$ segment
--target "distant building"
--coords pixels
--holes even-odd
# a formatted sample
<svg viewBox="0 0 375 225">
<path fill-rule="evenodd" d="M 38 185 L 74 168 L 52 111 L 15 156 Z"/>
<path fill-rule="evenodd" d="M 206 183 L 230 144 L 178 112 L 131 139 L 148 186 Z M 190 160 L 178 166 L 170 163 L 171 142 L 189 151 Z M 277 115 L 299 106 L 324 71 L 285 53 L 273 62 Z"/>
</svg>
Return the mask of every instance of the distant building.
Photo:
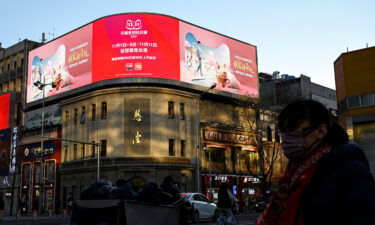
<svg viewBox="0 0 375 225">
<path fill-rule="evenodd" d="M 259 73 L 260 87 L 260 92 L 261 98 L 264 97 L 272 96 L 277 99 L 277 96 L 288 96 L 307 99 L 312 99 L 318 101 L 327 107 L 333 115 L 336 115 L 337 111 L 336 90 L 311 82 L 311 78 L 305 75 L 301 74 L 300 77 L 297 77 L 285 74 L 279 75 L 276 70 L 272 75 L 267 73 Z"/>
<path fill-rule="evenodd" d="M 35 48 L 40 45 L 40 43 L 32 41 L 26 39 L 7 48 L 3 48 L 0 42 L 0 93 L 11 91 L 22 92 L 22 88 L 23 88 L 26 76 L 26 69 L 25 65 L 27 65 L 27 55 L 29 51 Z"/>
<path fill-rule="evenodd" d="M 312 99 L 317 101 L 326 106 L 333 116 L 337 115 L 336 93 L 333 89 L 311 82 L 310 77 L 302 74 L 298 77 L 286 74 L 281 75 L 277 70 L 271 74 L 267 73 L 259 73 L 260 95 L 261 106 L 262 108 L 260 118 L 262 126 L 263 147 L 267 155 L 270 155 L 275 148 L 279 148 L 278 157 L 274 167 L 274 176 L 273 180 L 276 180 L 282 173 L 286 166 L 287 161 L 281 153 L 280 138 L 276 128 L 277 116 L 284 106 L 290 102 L 297 99 Z"/>
<path fill-rule="evenodd" d="M 338 105 L 339 122 L 347 131 L 350 138 L 360 144 L 364 150 L 369 160 L 371 170 L 373 175 L 375 175 L 375 91 L 375 47 L 371 47 L 354 51 L 343 53 L 338 57 L 334 63 L 335 75 L 337 91 Z"/>
<path fill-rule="evenodd" d="M 5 213 L 9 215 L 11 206 L 13 214 L 16 212 L 17 206 L 17 198 L 19 194 L 20 187 L 19 182 L 18 169 L 16 172 L 16 182 L 14 185 L 14 189 L 12 188 L 13 184 L 14 176 L 8 164 L 12 162 L 20 164 L 20 159 L 11 156 L 11 152 L 19 152 L 19 141 L 21 134 L 21 127 L 23 119 L 22 113 L 25 93 L 26 71 L 28 52 L 41 44 L 26 39 L 6 48 L 0 46 L 0 115 L 0 148 L 1 152 L 0 175 L 0 200 L 5 200 Z M 14 148 L 12 140 L 15 138 L 16 145 Z M 13 194 L 13 206 L 11 203 Z"/>
</svg>

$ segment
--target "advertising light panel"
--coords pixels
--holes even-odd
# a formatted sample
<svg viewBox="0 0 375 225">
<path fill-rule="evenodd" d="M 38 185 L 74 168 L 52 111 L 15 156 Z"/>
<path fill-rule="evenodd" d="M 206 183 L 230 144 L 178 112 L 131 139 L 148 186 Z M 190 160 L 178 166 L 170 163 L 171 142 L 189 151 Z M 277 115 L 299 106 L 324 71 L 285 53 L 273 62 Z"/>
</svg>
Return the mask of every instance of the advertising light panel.
<svg viewBox="0 0 375 225">
<path fill-rule="evenodd" d="M 9 128 L 10 107 L 10 100 L 11 94 L 9 93 L 1 95 L 0 96 L 0 105 L 1 103 L 0 112 L 0 130 L 7 129 Z"/>
<path fill-rule="evenodd" d="M 217 84 L 216 89 L 250 97 L 258 98 L 258 83 L 256 53 L 256 47 L 215 33 L 181 21 L 171 17 L 154 14 L 123 14 L 106 17 L 98 20 L 63 36 L 32 51 L 29 54 L 27 93 L 27 103 L 43 98 L 43 92 L 36 86 L 35 82 L 54 84 L 45 86 L 44 96 L 48 97 L 92 83 L 108 79 L 132 77 L 146 77 L 176 80 L 208 87 L 215 83 Z"/>
<path fill-rule="evenodd" d="M 43 98 L 43 92 L 34 83 L 38 81 L 45 84 L 54 84 L 54 88 L 50 85 L 46 85 L 44 88 L 44 96 L 46 97 L 54 95 L 80 87 L 92 83 L 92 74 L 91 76 L 92 64 L 92 25 L 90 24 L 40 47 L 34 50 L 29 53 L 27 90 L 27 102 L 31 102 Z"/>
<path fill-rule="evenodd" d="M 206 30 L 180 21 L 180 57 L 181 81 L 209 87 L 216 82 L 216 89 L 257 98 L 259 97 L 258 88 L 258 81 L 256 55 L 256 47 L 246 44 Z"/>
<path fill-rule="evenodd" d="M 165 16 L 150 14 L 130 14 L 126 15 L 119 15 L 105 18 L 94 22 L 93 27 L 94 32 L 93 59 L 93 82 L 113 78 L 136 77 L 146 77 L 161 78 L 179 80 L 179 75 L 178 20 Z"/>
</svg>

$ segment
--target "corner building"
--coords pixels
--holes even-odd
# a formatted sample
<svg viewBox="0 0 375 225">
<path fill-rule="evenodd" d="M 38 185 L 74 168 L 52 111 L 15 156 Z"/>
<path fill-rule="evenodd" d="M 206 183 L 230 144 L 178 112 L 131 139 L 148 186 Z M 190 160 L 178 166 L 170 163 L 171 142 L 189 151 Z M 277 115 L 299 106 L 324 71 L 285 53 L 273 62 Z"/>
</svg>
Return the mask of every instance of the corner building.
<svg viewBox="0 0 375 225">
<path fill-rule="evenodd" d="M 62 208 L 66 208 L 66 199 L 70 191 L 77 200 L 81 191 L 97 180 L 98 162 L 97 158 L 99 149 L 100 179 L 105 178 L 114 183 L 119 178 L 130 179 L 141 184 L 150 182 L 161 183 L 164 177 L 170 175 L 181 184 L 181 192 L 198 191 L 216 193 L 220 182 L 227 181 L 236 191 L 239 199 L 244 191 L 242 187 L 252 188 L 250 179 L 256 187 L 257 180 L 253 176 L 259 173 L 257 150 L 255 142 L 255 115 L 255 110 L 247 106 L 252 102 L 259 101 L 256 48 L 257 47 L 187 23 L 175 18 L 157 14 L 131 13 L 104 17 L 75 30 L 31 52 L 29 56 L 29 61 L 27 106 L 31 109 L 42 107 L 44 101 L 45 107 L 57 104 L 61 109 L 61 161 L 58 172 L 60 183 L 59 195 Z M 42 80 L 56 84 L 46 87 L 43 99 L 40 90 L 33 88 L 34 82 Z M 52 65 L 49 71 L 47 65 Z"/>
<path fill-rule="evenodd" d="M 374 62 L 375 58 L 375 47 L 371 47 L 343 53 L 339 56 L 334 63 L 335 75 L 337 94 L 339 121 L 342 126 L 346 129 L 350 139 L 358 143 L 364 151 L 369 161 L 371 172 L 375 176 L 375 141 L 374 143 L 375 134 L 375 66 Z"/>
</svg>

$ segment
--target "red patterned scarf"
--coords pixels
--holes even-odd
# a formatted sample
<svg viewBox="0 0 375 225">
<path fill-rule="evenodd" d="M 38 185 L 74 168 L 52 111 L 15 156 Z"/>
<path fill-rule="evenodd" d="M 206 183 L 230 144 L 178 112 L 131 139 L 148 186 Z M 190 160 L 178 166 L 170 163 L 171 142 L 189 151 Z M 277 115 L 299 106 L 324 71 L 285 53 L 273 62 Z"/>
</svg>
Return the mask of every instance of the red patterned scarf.
<svg viewBox="0 0 375 225">
<path fill-rule="evenodd" d="M 302 216 L 297 217 L 299 207 L 304 189 L 309 185 L 315 172 L 317 164 L 321 158 L 331 150 L 330 146 L 325 145 L 320 147 L 316 150 L 302 162 L 297 163 L 290 161 L 284 174 L 279 181 L 279 189 L 271 198 L 269 203 L 257 220 L 255 224 L 258 225 L 303 225 L 303 220 Z"/>
</svg>

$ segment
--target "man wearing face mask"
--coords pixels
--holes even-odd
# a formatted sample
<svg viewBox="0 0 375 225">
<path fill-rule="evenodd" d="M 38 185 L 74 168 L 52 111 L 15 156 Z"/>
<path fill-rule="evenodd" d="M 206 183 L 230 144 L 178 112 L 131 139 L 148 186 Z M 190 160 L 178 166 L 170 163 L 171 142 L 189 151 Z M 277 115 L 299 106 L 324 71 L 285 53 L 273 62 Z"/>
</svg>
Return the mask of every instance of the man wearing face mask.
<svg viewBox="0 0 375 225">
<path fill-rule="evenodd" d="M 279 189 L 271 198 L 269 203 L 256 222 L 257 225 L 321 225 L 325 224 L 334 225 L 370 225 L 375 224 L 375 182 L 369 171 L 369 164 L 362 149 L 356 143 L 350 143 L 347 134 L 337 123 L 332 120 L 328 111 L 321 103 L 310 100 L 301 100 L 290 104 L 279 114 L 278 125 L 281 135 L 283 152 L 289 160 L 288 167 L 279 182 Z"/>
</svg>

